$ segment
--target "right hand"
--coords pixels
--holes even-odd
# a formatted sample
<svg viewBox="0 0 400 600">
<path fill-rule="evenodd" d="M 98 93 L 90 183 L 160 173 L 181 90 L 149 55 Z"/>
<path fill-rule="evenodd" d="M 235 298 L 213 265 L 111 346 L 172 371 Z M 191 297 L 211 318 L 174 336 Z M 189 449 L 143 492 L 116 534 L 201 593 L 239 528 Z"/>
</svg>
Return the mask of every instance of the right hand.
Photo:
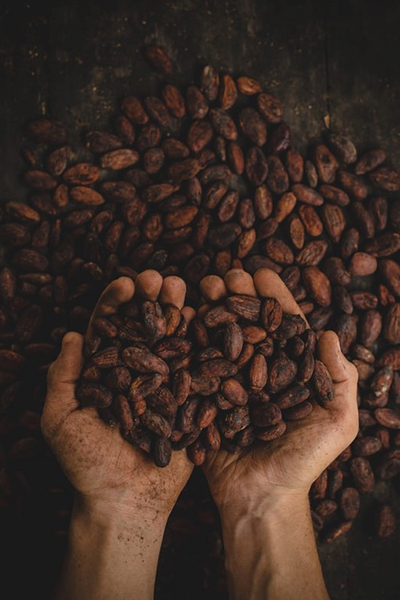
<svg viewBox="0 0 400 600">
<path fill-rule="evenodd" d="M 313 412 L 303 420 L 288 423 L 286 432 L 282 437 L 268 443 L 262 442 L 233 455 L 222 449 L 207 455 L 204 471 L 215 502 L 220 510 L 251 507 L 258 508 L 264 504 L 279 503 L 287 497 L 306 497 L 312 484 L 327 466 L 353 441 L 358 431 L 357 386 L 357 370 L 341 353 L 338 337 L 333 331 L 326 331 L 319 340 L 318 346 L 319 358 L 327 366 L 334 383 L 335 397 L 325 409 L 315 402 Z M 276 273 L 268 269 L 260 269 L 253 277 L 241 270 L 233 270 L 227 273 L 224 280 L 213 276 L 204 279 L 200 284 L 206 302 L 222 300 L 224 296 L 236 293 L 277 298 L 286 312 L 301 315 L 305 318 L 290 292 Z"/>
<path fill-rule="evenodd" d="M 83 363 L 83 337 L 77 333 L 70 332 L 64 337 L 60 354 L 50 368 L 48 375 L 48 391 L 41 422 L 42 432 L 80 498 L 91 508 L 100 508 L 108 513 L 119 512 L 140 514 L 145 510 L 153 515 L 167 517 L 192 472 L 193 466 L 189 461 L 185 451 L 173 452 L 171 462 L 167 467 L 162 469 L 155 466 L 152 459 L 123 439 L 118 428 L 108 426 L 101 420 L 94 407 L 80 408 L 74 392 Z M 104 291 L 96 305 L 88 329 L 88 336 L 94 336 L 92 323 L 95 318 L 109 316 L 117 312 L 119 305 L 129 301 L 136 293 L 145 299 L 173 304 L 182 309 L 185 299 L 186 286 L 182 279 L 173 276 L 163 279 L 156 271 L 148 270 L 138 275 L 135 283 L 127 277 L 122 277 L 112 282 Z M 185 307 L 182 312 L 188 320 L 192 315 L 192 309 Z"/>
</svg>

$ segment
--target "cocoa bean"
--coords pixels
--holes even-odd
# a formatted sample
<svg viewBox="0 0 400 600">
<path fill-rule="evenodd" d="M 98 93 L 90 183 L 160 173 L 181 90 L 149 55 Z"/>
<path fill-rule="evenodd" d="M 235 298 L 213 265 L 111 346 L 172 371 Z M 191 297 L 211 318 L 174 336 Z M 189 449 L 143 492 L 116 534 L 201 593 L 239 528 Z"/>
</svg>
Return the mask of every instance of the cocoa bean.
<svg viewBox="0 0 400 600">
<path fill-rule="evenodd" d="M 398 172 L 388 167 L 383 166 L 369 173 L 369 178 L 373 185 L 380 190 L 391 192 L 397 192 L 400 188 L 400 176 Z"/>
<path fill-rule="evenodd" d="M 346 164 L 351 164 L 357 161 L 357 151 L 352 141 L 348 138 L 344 136 L 339 134 L 329 133 L 328 142 L 334 153 L 336 153 L 337 157 Z"/>
<path fill-rule="evenodd" d="M 292 191 L 295 195 L 299 202 L 303 202 L 303 203 L 315 206 L 320 206 L 324 203 L 324 199 L 318 192 L 313 189 L 302 184 L 296 184 L 292 186 Z"/>
<path fill-rule="evenodd" d="M 330 283 L 326 276 L 315 266 L 305 267 L 302 275 L 305 286 L 312 297 L 317 303 L 323 307 L 329 306 L 331 302 L 331 288 Z"/>
<path fill-rule="evenodd" d="M 357 489 L 350 487 L 346 487 L 341 491 L 339 503 L 343 516 L 346 521 L 351 521 L 356 518 L 359 511 L 360 505 L 360 495 Z"/>
<path fill-rule="evenodd" d="M 170 75 L 173 70 L 173 65 L 170 59 L 163 49 L 157 46 L 148 46 L 146 49 L 146 56 L 152 67 L 164 75 Z"/>
<path fill-rule="evenodd" d="M 299 206 L 298 213 L 306 230 L 309 235 L 313 237 L 317 237 L 321 235 L 323 230 L 323 224 L 316 211 L 311 205 L 304 204 Z"/>
<path fill-rule="evenodd" d="M 351 458 L 350 464 L 350 468 L 354 481 L 355 485 L 359 492 L 366 493 L 372 491 L 374 484 L 375 478 L 369 462 L 366 458 L 361 457 Z"/>
<path fill-rule="evenodd" d="M 152 455 L 156 466 L 163 468 L 167 466 L 171 460 L 171 456 L 172 450 L 170 441 L 165 437 L 161 437 L 157 436 L 155 440 L 153 451 Z"/>
<path fill-rule="evenodd" d="M 78 387 L 77 392 L 77 398 L 80 403 L 84 406 L 94 406 L 97 408 L 106 408 L 112 404 L 112 394 L 105 386 L 95 383 L 83 383 Z"/>
<path fill-rule="evenodd" d="M 259 318 L 261 306 L 261 301 L 257 298 L 252 297 L 244 295 L 235 295 L 227 298 L 226 304 L 229 310 L 239 317 L 243 318 L 252 322 L 256 322 Z"/>
<path fill-rule="evenodd" d="M 386 427 L 390 429 L 400 429 L 400 414 L 396 411 L 392 409 L 388 408 L 377 408 L 374 413 L 375 418 L 379 424 Z"/>
<path fill-rule="evenodd" d="M 275 124 L 280 123 L 281 119 L 282 121 L 283 110 L 282 106 L 279 100 L 271 95 L 266 93 L 260 93 L 257 97 L 257 106 L 259 111 L 268 123 Z"/>
<path fill-rule="evenodd" d="M 312 381 L 319 399 L 323 404 L 328 403 L 333 400 L 334 396 L 334 391 L 332 379 L 328 370 L 326 366 L 320 360 L 316 359 L 315 362 L 314 369 L 312 377 Z"/>
<path fill-rule="evenodd" d="M 322 144 L 315 147 L 314 154 L 314 162 L 320 179 L 323 183 L 330 184 L 334 182 L 336 176 L 336 172 L 339 166 L 338 162 L 334 155 L 330 152 L 328 148 Z"/>
<path fill-rule="evenodd" d="M 378 510 L 375 517 L 375 530 L 379 538 L 387 538 L 391 536 L 394 532 L 396 528 L 396 518 L 393 511 L 389 505 L 381 505 Z"/>
<path fill-rule="evenodd" d="M 225 330 L 224 343 L 224 354 L 227 359 L 231 361 L 235 361 L 239 357 L 243 347 L 243 336 L 241 328 L 235 323 L 231 323 L 227 325 Z"/>
<path fill-rule="evenodd" d="M 356 252 L 352 257 L 350 262 L 349 269 L 350 273 L 355 276 L 365 276 L 373 274 L 377 269 L 378 264 L 376 259 L 368 253 L 364 252 Z"/>
<path fill-rule="evenodd" d="M 320 263 L 326 252 L 328 248 L 328 244 L 323 240 L 315 240 L 317 241 L 312 241 L 305 245 L 301 252 L 297 255 L 295 260 L 298 265 L 305 266 L 316 266 Z"/>
<path fill-rule="evenodd" d="M 349 195 L 360 201 L 364 200 L 368 194 L 368 190 L 367 186 L 364 181 L 360 176 L 349 173 L 345 171 L 339 171 L 337 177 L 340 184 Z"/>
<path fill-rule="evenodd" d="M 280 422 L 282 418 L 282 414 L 280 408 L 276 404 L 270 403 L 261 403 L 259 404 L 253 404 L 250 408 L 250 416 L 252 423 L 259 427 L 267 427 L 273 425 L 275 425 Z"/>
<path fill-rule="evenodd" d="M 233 379 L 226 379 L 221 385 L 221 392 L 226 399 L 233 404 L 238 405 L 245 405 L 248 400 L 248 395 L 246 391 L 243 387 L 237 380 Z"/>
<path fill-rule="evenodd" d="M 360 342 L 368 348 L 372 346 L 380 334 L 382 327 L 382 318 L 379 312 L 373 309 L 365 311 L 361 318 L 359 332 Z"/>
<path fill-rule="evenodd" d="M 330 531 L 326 535 L 324 539 L 324 541 L 330 543 L 334 541 L 339 537 L 342 535 L 346 534 L 351 528 L 353 524 L 353 521 L 345 521 L 330 529 Z"/>
</svg>

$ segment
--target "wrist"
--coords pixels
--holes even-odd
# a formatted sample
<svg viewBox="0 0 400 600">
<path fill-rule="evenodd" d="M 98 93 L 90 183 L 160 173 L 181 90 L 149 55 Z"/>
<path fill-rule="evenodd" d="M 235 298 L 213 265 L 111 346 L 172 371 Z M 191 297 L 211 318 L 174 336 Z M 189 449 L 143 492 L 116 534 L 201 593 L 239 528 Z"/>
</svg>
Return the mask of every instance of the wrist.
<svg viewBox="0 0 400 600">
<path fill-rule="evenodd" d="M 103 498 L 84 495 L 77 492 L 74 499 L 74 504 L 72 518 L 88 525 L 104 531 L 115 530 L 126 527 L 133 530 L 137 528 L 141 530 L 146 523 L 145 530 L 146 535 L 153 535 L 158 532 L 164 531 L 168 517 L 168 512 L 151 505 L 131 502 L 126 499 L 112 500 L 106 497 Z"/>
<path fill-rule="evenodd" d="M 291 515 L 306 514 L 309 512 L 309 505 L 308 490 L 275 491 L 272 493 L 260 495 L 258 494 L 246 494 L 246 497 L 236 497 L 224 501 L 220 501 L 217 505 L 221 518 L 222 522 L 232 523 L 240 519 L 247 520 L 251 519 L 255 521 L 265 520 L 270 518 L 274 520 L 283 520 L 287 521 Z"/>
<path fill-rule="evenodd" d="M 224 508 L 221 515 L 225 556 L 225 564 L 231 600 L 257 600 L 267 597 L 273 600 L 287 600 L 300 597 L 304 600 L 328 600 L 317 553 L 309 503 L 307 494 L 301 493 L 268 497 L 258 504 L 234 504 Z"/>
<path fill-rule="evenodd" d="M 56 596 L 57 600 L 66 600 L 72 598 L 79 600 L 86 600 L 90 598 L 121 600 L 132 597 L 150 600 L 153 596 L 158 559 L 166 522 L 165 516 L 133 507 L 96 500 L 76 494 L 70 527 L 68 549 L 63 571 Z"/>
</svg>

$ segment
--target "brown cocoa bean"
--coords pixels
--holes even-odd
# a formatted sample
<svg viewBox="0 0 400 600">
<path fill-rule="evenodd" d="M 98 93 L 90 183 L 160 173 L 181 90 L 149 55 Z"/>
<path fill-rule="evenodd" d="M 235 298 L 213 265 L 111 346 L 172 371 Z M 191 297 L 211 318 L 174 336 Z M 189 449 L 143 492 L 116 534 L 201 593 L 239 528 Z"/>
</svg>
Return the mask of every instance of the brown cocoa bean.
<svg viewBox="0 0 400 600">
<path fill-rule="evenodd" d="M 372 470 L 369 462 L 367 458 L 361 457 L 351 458 L 350 464 L 350 468 L 354 481 L 355 485 L 359 492 L 363 493 L 367 493 L 372 491 L 375 481 L 374 474 Z"/>
<path fill-rule="evenodd" d="M 396 518 L 391 507 L 387 504 L 379 507 L 375 517 L 375 529 L 376 533 L 380 538 L 384 539 L 390 537 L 394 532 L 396 528 Z"/>
<path fill-rule="evenodd" d="M 340 160 L 346 164 L 351 164 L 357 161 L 357 151 L 352 141 L 348 138 L 344 136 L 339 134 L 329 133 L 328 142 L 333 151 L 337 156 Z"/>
<path fill-rule="evenodd" d="M 386 427 L 390 429 L 400 429 L 400 414 L 394 410 L 389 408 L 377 408 L 374 413 L 375 418 L 379 424 Z"/>
<path fill-rule="evenodd" d="M 364 200 L 368 194 L 368 190 L 367 186 L 364 181 L 360 176 L 349 173 L 345 171 L 339 171 L 337 177 L 339 183 L 349 195 L 360 201 Z"/>
<path fill-rule="evenodd" d="M 319 399 L 323 404 L 328 403 L 333 400 L 334 396 L 334 391 L 332 379 L 328 370 L 326 366 L 320 360 L 316 359 L 313 372 L 312 381 Z"/>
<path fill-rule="evenodd" d="M 383 166 L 369 173 L 369 178 L 372 183 L 377 189 L 382 190 L 389 192 L 395 192 L 400 190 L 400 176 L 398 172 L 388 167 Z"/>
<path fill-rule="evenodd" d="M 296 376 L 297 372 L 297 367 L 295 362 L 286 358 L 280 358 L 273 360 L 269 368 L 268 387 L 271 393 L 275 394 L 282 391 L 290 385 Z"/>
<path fill-rule="evenodd" d="M 241 352 L 243 347 L 243 336 L 241 328 L 235 323 L 231 323 L 226 326 L 224 337 L 224 354 L 227 359 L 231 361 L 234 361 L 239 358 Z"/>
<path fill-rule="evenodd" d="M 331 287 L 328 279 L 316 266 L 309 266 L 304 269 L 302 275 L 304 284 L 310 295 L 320 306 L 325 307 L 330 305 L 331 301 Z"/>
<path fill-rule="evenodd" d="M 283 113 L 283 109 L 281 104 L 279 100 L 271 95 L 266 93 L 260 93 L 257 97 L 257 105 L 258 109 L 262 116 L 266 119 L 267 123 L 276 124 L 280 123 L 282 119 Z"/>
<path fill-rule="evenodd" d="M 153 354 L 145 347 L 143 345 L 139 346 L 131 346 L 124 349 L 121 355 L 122 359 L 128 367 L 132 368 L 141 373 L 158 373 L 164 376 L 168 375 L 169 371 L 168 365 L 160 357 Z"/>
<path fill-rule="evenodd" d="M 104 386 L 97 383 L 84 383 L 78 387 L 77 392 L 77 398 L 80 403 L 84 406 L 94 406 L 97 408 L 105 408 L 109 407 L 112 403 L 112 393 Z"/>
<path fill-rule="evenodd" d="M 326 252 L 328 248 L 328 244 L 323 240 L 316 240 L 308 243 L 304 247 L 298 255 L 297 255 L 295 260 L 298 265 L 305 266 L 316 266 L 320 263 Z"/>
<path fill-rule="evenodd" d="M 310 187 L 308 187 L 302 184 L 296 184 L 292 186 L 292 191 L 295 195 L 299 202 L 303 202 L 303 203 L 315 206 L 321 206 L 324 202 L 323 198 L 317 191 Z"/>
<path fill-rule="evenodd" d="M 260 353 L 256 353 L 252 359 L 249 374 L 249 381 L 251 389 L 263 389 L 266 385 L 268 381 L 268 367 L 267 362 L 264 356 Z"/>
<path fill-rule="evenodd" d="M 299 206 L 298 213 L 306 230 L 309 235 L 313 237 L 317 237 L 321 235 L 323 230 L 323 224 L 316 211 L 311 205 L 304 204 Z"/>
</svg>

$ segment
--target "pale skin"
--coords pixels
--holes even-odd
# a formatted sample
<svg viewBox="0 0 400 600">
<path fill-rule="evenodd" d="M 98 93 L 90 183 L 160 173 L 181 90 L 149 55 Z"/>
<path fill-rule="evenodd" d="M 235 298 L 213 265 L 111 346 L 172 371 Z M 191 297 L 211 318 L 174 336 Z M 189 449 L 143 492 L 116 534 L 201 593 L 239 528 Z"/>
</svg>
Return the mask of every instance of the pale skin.
<svg viewBox="0 0 400 600">
<path fill-rule="evenodd" d="M 203 468 L 212 494 L 221 515 L 230 600 L 325 600 L 329 598 L 324 582 L 316 547 L 308 499 L 308 493 L 312 484 L 319 475 L 354 439 L 358 430 L 358 414 L 356 396 L 357 370 L 341 353 L 338 339 L 335 333 L 328 331 L 321 336 L 318 345 L 319 358 L 326 364 L 334 382 L 335 398 L 326 409 L 315 403 L 313 412 L 305 420 L 290 423 L 284 436 L 266 445 L 261 443 L 249 450 L 234 455 L 221 450 L 210 455 Z M 201 289 L 206 301 L 211 303 L 237 293 L 277 298 L 286 312 L 302 314 L 296 302 L 278 275 L 267 269 L 260 269 L 253 277 L 243 271 L 231 270 L 223 280 L 213 276 L 202 281 Z"/>
<path fill-rule="evenodd" d="M 152 598 L 159 551 L 167 518 L 193 469 L 184 452 L 173 452 L 171 464 L 165 469 L 156 468 L 149 459 L 121 438 L 119 431 L 104 424 L 92 408 L 79 409 L 75 396 L 75 386 L 81 370 L 83 338 L 78 334 L 70 333 L 65 336 L 60 355 L 49 371 L 48 394 L 42 418 L 43 433 L 75 489 L 76 495 L 70 531 L 70 543 L 60 583 L 54 596 L 56 600 Z M 335 384 L 335 398 L 327 409 L 316 405 L 312 414 L 304 421 L 290 423 L 284 437 L 266 445 L 261 444 L 250 451 L 232 455 L 222 450 L 209 456 L 204 469 L 213 496 L 221 515 L 229 589 L 231 600 L 312 600 L 324 600 L 328 598 L 317 553 L 308 502 L 309 487 L 322 471 L 349 445 L 356 435 L 358 427 L 356 395 L 357 371 L 341 354 L 337 337 L 333 332 L 326 332 L 319 341 L 319 356 L 330 372 Z M 232 270 L 222 279 L 215 276 L 206 277 L 199 285 L 206 304 L 213 304 L 233 292 L 277 298 L 286 312 L 302 314 L 297 304 L 278 276 L 268 269 L 261 269 L 253 277 L 241 270 Z M 101 296 L 93 317 L 112 315 L 120 304 L 129 300 L 135 295 L 183 307 L 185 300 L 185 283 L 177 277 L 167 277 L 164 281 L 156 271 L 145 271 L 133 282 L 127 277 L 114 281 Z M 193 309 L 184 306 L 183 311 L 188 322 L 194 315 Z M 88 333 L 93 334 L 90 323 Z"/>
<path fill-rule="evenodd" d="M 117 428 L 111 428 L 102 421 L 94 408 L 79 409 L 75 394 L 75 388 L 82 366 L 83 337 L 76 333 L 69 333 L 64 338 L 60 355 L 50 368 L 48 378 L 48 393 L 42 418 L 42 432 L 76 491 L 69 537 L 69 545 L 60 582 L 54 596 L 55 600 L 124 600 L 128 598 L 153 599 L 154 584 L 161 542 L 168 517 L 193 468 L 184 451 L 173 453 L 171 463 L 164 469 L 157 468 L 149 458 L 122 438 Z M 110 284 L 99 299 L 92 317 L 106 316 L 116 312 L 118 306 L 137 294 L 146 299 L 159 300 L 161 304 L 172 303 L 180 308 L 184 306 L 186 287 L 182 279 L 175 277 L 162 278 L 157 272 L 149 270 L 140 274 L 135 283 L 130 278 L 121 278 Z M 189 321 L 193 315 L 193 310 L 187 307 L 182 310 Z M 92 320 L 87 331 L 89 335 L 93 335 Z"/>
</svg>

